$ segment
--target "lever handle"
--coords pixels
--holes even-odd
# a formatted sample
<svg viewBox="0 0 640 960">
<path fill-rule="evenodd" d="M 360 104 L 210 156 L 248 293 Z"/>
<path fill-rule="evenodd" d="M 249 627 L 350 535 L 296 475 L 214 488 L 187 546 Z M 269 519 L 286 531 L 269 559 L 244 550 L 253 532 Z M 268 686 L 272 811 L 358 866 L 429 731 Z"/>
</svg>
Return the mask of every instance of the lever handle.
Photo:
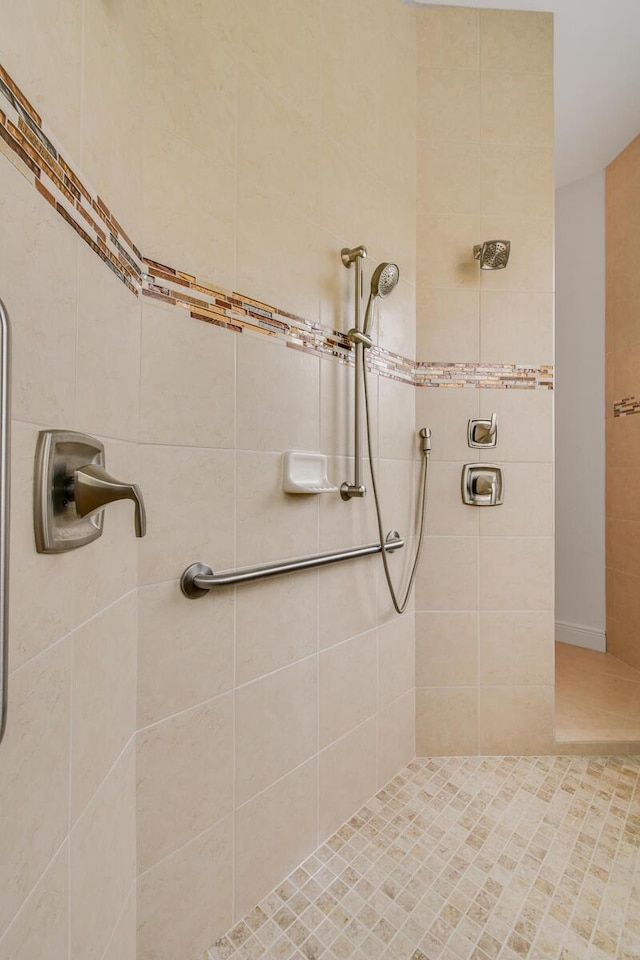
<svg viewBox="0 0 640 960">
<path fill-rule="evenodd" d="M 475 439 L 477 443 L 482 443 L 489 444 L 494 440 L 497 430 L 497 413 L 492 413 L 490 421 L 482 421 L 477 424 L 475 432 Z"/>
<path fill-rule="evenodd" d="M 497 489 L 497 479 L 495 475 L 489 475 L 485 473 L 480 473 L 475 482 L 475 494 L 482 496 L 490 496 L 490 505 L 494 505 L 496 501 Z"/>
<path fill-rule="evenodd" d="M 144 537 L 146 533 L 146 513 L 141 492 L 137 485 L 120 482 L 113 478 L 102 467 L 92 464 L 88 464 L 74 471 L 69 498 L 74 500 L 78 517 L 85 517 L 95 513 L 110 503 L 119 500 L 132 500 L 135 505 L 135 529 L 136 537 Z"/>
</svg>

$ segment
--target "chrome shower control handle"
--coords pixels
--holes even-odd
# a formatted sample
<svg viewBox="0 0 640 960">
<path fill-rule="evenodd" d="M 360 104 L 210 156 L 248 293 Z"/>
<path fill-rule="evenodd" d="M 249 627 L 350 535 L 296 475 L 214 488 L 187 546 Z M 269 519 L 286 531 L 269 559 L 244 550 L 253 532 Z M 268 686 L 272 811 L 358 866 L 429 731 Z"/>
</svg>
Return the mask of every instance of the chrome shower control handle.
<svg viewBox="0 0 640 960">
<path fill-rule="evenodd" d="M 135 532 L 138 539 L 146 535 L 146 513 L 140 488 L 135 484 L 124 483 L 116 480 L 101 466 L 94 464 L 87 464 L 74 471 L 69 490 L 69 499 L 74 501 L 78 516 L 83 518 L 93 515 L 110 503 L 120 500 L 133 500 L 135 507 Z"/>
</svg>

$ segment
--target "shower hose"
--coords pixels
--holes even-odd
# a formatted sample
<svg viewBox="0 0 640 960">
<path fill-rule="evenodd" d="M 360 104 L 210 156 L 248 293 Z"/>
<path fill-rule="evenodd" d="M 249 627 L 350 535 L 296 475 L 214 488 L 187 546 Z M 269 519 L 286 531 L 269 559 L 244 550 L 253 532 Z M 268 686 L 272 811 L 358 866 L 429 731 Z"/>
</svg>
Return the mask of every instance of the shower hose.
<svg viewBox="0 0 640 960">
<path fill-rule="evenodd" d="M 369 401 L 367 364 L 364 356 L 362 366 L 365 407 L 366 430 L 368 454 L 378 531 L 385 576 L 390 595 L 395 609 L 398 614 L 402 614 L 406 609 L 414 583 L 423 543 L 427 494 L 428 470 L 430 451 L 430 445 L 427 441 L 423 446 L 423 461 L 419 511 L 420 519 L 418 541 L 409 579 L 404 595 L 399 599 L 391 577 L 384 535 L 381 509 L 372 449 L 371 432 L 371 422 Z"/>
</svg>

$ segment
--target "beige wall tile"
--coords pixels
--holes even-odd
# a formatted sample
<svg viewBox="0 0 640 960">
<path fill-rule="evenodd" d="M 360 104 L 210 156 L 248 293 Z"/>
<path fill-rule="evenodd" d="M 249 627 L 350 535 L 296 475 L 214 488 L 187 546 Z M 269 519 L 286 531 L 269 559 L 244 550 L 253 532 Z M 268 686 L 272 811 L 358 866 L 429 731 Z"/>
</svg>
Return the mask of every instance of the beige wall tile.
<svg viewBox="0 0 640 960">
<path fill-rule="evenodd" d="M 478 687 L 464 687 L 426 688 L 418 687 L 416 691 L 416 748 L 418 756 L 463 756 L 476 755 L 478 751 Z"/>
<path fill-rule="evenodd" d="M 553 338 L 553 294 L 549 292 L 532 292 L 482 290 L 480 297 L 480 358 L 487 363 L 513 363 L 546 364 L 553 362 L 554 353 Z"/>
<path fill-rule="evenodd" d="M 324 37 L 321 8 L 311 5 L 302 5 L 292 0 L 276 4 L 270 0 L 266 4 L 254 1 L 242 4 L 239 10 L 240 28 L 239 56 L 241 60 L 262 76 L 269 86 L 288 99 L 312 122 L 318 118 L 322 100 Z M 290 40 L 292 36 L 297 38 L 292 51 Z"/>
<path fill-rule="evenodd" d="M 401 460 L 384 460 L 378 457 L 375 466 L 384 537 L 392 529 L 397 530 L 407 538 L 416 535 L 419 527 L 417 490 L 418 482 L 422 483 L 422 475 L 419 470 L 417 461 Z M 395 558 L 404 568 L 410 555 L 402 550 Z M 376 525 L 374 540 L 379 542 L 379 533 Z M 373 490 L 370 495 L 373 500 Z"/>
<path fill-rule="evenodd" d="M 232 817 L 227 818 L 194 839 L 140 877 L 138 884 L 138 931 L 137 960 L 173 960 L 177 955 L 197 958 L 232 924 Z"/>
<path fill-rule="evenodd" d="M 0 768 L 0 795 L 3 799 L 3 808 L 11 813 L 0 818 L 0 888 L 3 892 L 0 902 L 0 931 L 4 932 L 7 926 L 64 840 L 68 830 L 70 697 L 71 691 L 71 644 L 63 641 L 30 662 L 12 676 L 9 686 L 8 715 L 6 734 L 2 746 L 3 759 Z"/>
<path fill-rule="evenodd" d="M 233 447 L 235 433 L 235 355 L 238 338 L 230 332 L 187 316 L 179 319 L 174 312 L 143 303 L 142 322 L 142 361 L 140 371 L 140 438 L 143 442 L 188 445 L 203 447 Z"/>
<path fill-rule="evenodd" d="M 479 613 L 480 666 L 480 682 L 484 685 L 544 685 L 553 683 L 554 671 L 553 637 L 554 633 L 553 612 L 502 612 L 498 613 Z"/>
<path fill-rule="evenodd" d="M 419 10 L 417 18 L 418 32 L 418 48 L 420 61 L 435 67 L 465 69 L 478 68 L 480 47 L 479 11 L 461 7 L 439 6 L 432 8 L 428 7 Z"/>
<path fill-rule="evenodd" d="M 319 359 L 294 350 L 286 349 L 282 343 L 269 343 L 267 339 L 241 335 L 238 342 L 237 438 L 239 448 L 249 450 L 282 451 L 291 449 L 316 450 L 318 445 L 319 395 Z"/>
<path fill-rule="evenodd" d="M 235 672 L 237 685 L 243 684 L 316 653 L 318 645 L 318 576 L 316 570 L 259 583 L 243 585 L 236 593 L 236 637 Z"/>
<path fill-rule="evenodd" d="M 478 614 L 474 612 L 416 613 L 416 687 L 472 686 L 478 683 Z"/>
<path fill-rule="evenodd" d="M 51 960 L 69 960 L 68 926 L 68 859 L 70 854 L 66 843 L 59 851 L 34 888 L 17 917 L 4 937 L 0 939 L 0 960 L 29 960 L 45 956 Z"/>
<path fill-rule="evenodd" d="M 74 425 L 74 404 L 77 272 L 77 236 L 12 166 L 3 162 L 0 166 L 0 213 L 4 227 L 0 241 L 0 284 L 3 291 L 3 300 L 12 322 L 12 413 L 15 417 L 57 427 Z M 37 242 L 27 243 L 27 237 L 37 237 Z"/>
<path fill-rule="evenodd" d="M 376 719 L 372 718 L 326 748 L 319 756 L 319 843 L 329 837 L 364 803 L 375 793 L 377 788 L 376 769 Z"/>
<path fill-rule="evenodd" d="M 483 143 L 525 143 L 553 145 L 553 79 L 551 74 L 483 71 L 481 92 L 481 136 Z"/>
<path fill-rule="evenodd" d="M 318 670 L 316 657 L 311 657 L 241 687 L 236 691 L 235 702 L 236 784 L 236 804 L 242 804 L 312 756 L 317 751 L 318 737 Z"/>
<path fill-rule="evenodd" d="M 372 629 L 376 624 L 376 594 L 377 590 L 376 567 L 379 561 L 377 557 L 371 557 L 352 563 L 346 563 L 328 567 L 319 571 L 319 641 L 320 649 L 325 649 L 357 635 L 362 634 Z"/>
<path fill-rule="evenodd" d="M 235 920 L 239 919 L 306 857 L 317 846 L 317 818 L 318 768 L 317 759 L 312 759 L 236 810 L 235 822 Z"/>
<path fill-rule="evenodd" d="M 138 481 L 144 496 L 149 519 L 146 537 L 139 542 L 139 577 L 141 585 L 176 578 L 190 563 L 202 558 L 217 569 L 232 567 L 234 554 L 234 504 L 235 456 L 234 452 L 205 450 L 185 447 L 142 446 L 139 453 Z"/>
<path fill-rule="evenodd" d="M 553 15 L 535 12 L 496 10 L 482 10 L 480 14 L 480 52 L 483 71 L 529 71 L 551 75 L 553 71 Z"/>
<path fill-rule="evenodd" d="M 78 321 L 76 356 L 76 427 L 83 432 L 128 440 L 136 440 L 138 435 L 139 374 L 140 368 L 140 305 L 138 300 L 103 263 L 86 244 L 82 243 L 79 248 Z"/>
<path fill-rule="evenodd" d="M 415 617 L 411 613 L 381 626 L 378 631 L 378 708 L 383 708 L 415 686 Z"/>
<path fill-rule="evenodd" d="M 422 60 L 419 66 L 418 77 L 418 140 L 425 140 L 478 142 L 480 135 L 480 100 L 479 77 L 477 70 L 471 69 L 459 69 L 433 68 Z"/>
<path fill-rule="evenodd" d="M 136 910 L 137 890 L 134 885 L 129 895 L 104 956 L 104 960 L 137 960 L 136 953 Z"/>
<path fill-rule="evenodd" d="M 377 631 L 373 631 L 332 647 L 319 655 L 319 716 L 320 746 L 324 747 L 343 735 L 376 712 L 377 646 Z"/>
<path fill-rule="evenodd" d="M 138 734 L 137 753 L 137 845 L 139 874 L 143 872 L 231 812 L 233 792 L 233 723 L 231 694 L 227 694 L 143 730 Z"/>
<path fill-rule="evenodd" d="M 335 282 L 336 259 L 335 255 L 341 245 L 354 246 L 367 240 L 366 246 L 370 256 L 374 256 L 373 244 L 369 238 L 378 236 L 381 230 L 379 205 L 380 199 L 380 180 L 367 168 L 363 167 L 360 154 L 354 155 L 341 145 L 328 138 L 322 142 L 321 167 L 321 215 L 320 224 L 323 229 L 340 240 L 336 244 L 334 238 L 329 276 L 331 285 Z M 339 274 L 340 281 L 352 291 L 353 281 L 351 273 L 347 274 Z"/>
<path fill-rule="evenodd" d="M 420 218 L 417 228 L 417 248 L 421 269 L 419 283 L 429 287 L 461 288 L 478 289 L 480 285 L 480 271 L 473 255 L 473 246 L 481 241 L 483 233 L 480 217 L 473 215 L 437 215 L 429 214 Z"/>
<path fill-rule="evenodd" d="M 494 509 L 479 509 L 480 536 L 551 536 L 553 532 L 553 465 L 549 463 L 510 463 L 503 466 L 504 502 Z"/>
<path fill-rule="evenodd" d="M 429 426 L 432 430 L 432 449 L 431 460 L 468 462 L 470 451 L 467 442 L 467 434 L 468 420 L 479 416 L 479 405 L 482 393 L 474 388 L 421 388 L 416 390 L 416 418 L 418 427 Z M 490 396 L 497 395 L 501 391 L 491 391 Z"/>
<path fill-rule="evenodd" d="M 554 601 L 553 560 L 553 538 L 495 538 L 480 539 L 480 565 L 479 605 L 481 610 L 552 610 Z"/>
<path fill-rule="evenodd" d="M 81 156 L 82 166 L 91 183 L 98 184 L 101 196 L 108 198 L 109 208 L 121 223 L 126 220 L 128 229 L 136 234 L 140 224 L 142 159 L 140 118 L 137 98 L 131 96 L 131 91 L 142 89 L 142 59 L 139 55 L 139 38 L 142 34 L 142 8 L 137 5 L 116 6 L 95 4 L 86 8 L 83 20 L 83 50 Z"/>
<path fill-rule="evenodd" d="M 416 609 L 421 610 L 471 610 L 476 608 L 478 597 L 478 540 L 474 537 L 434 537 L 426 536 L 423 553 L 416 580 Z"/>
<path fill-rule="evenodd" d="M 236 533 L 237 543 L 236 562 L 241 566 L 301 556 L 318 552 L 318 498 L 283 493 L 282 454 L 238 452 L 236 456 Z"/>
<path fill-rule="evenodd" d="M 323 245 L 331 241 L 335 257 L 335 238 L 323 236 L 316 222 L 305 216 L 299 216 L 288 204 L 284 204 L 280 195 L 265 190 L 262 183 L 248 177 L 240 177 L 238 190 L 237 223 L 237 272 L 236 289 L 247 295 L 314 322 L 318 320 L 320 271 Z"/>
<path fill-rule="evenodd" d="M 379 789 L 397 774 L 399 770 L 415 757 L 415 697 L 413 689 L 378 712 L 378 785 Z"/>
<path fill-rule="evenodd" d="M 175 14 L 175 8 L 166 0 L 152 0 L 145 31 L 140 32 L 144 42 L 145 90 L 147 103 L 146 124 L 148 130 L 165 130 L 184 140 L 207 156 L 232 167 L 236 162 L 235 121 L 237 113 L 237 72 L 235 60 L 239 38 L 239 10 L 217 0 L 202 4 L 194 0 L 185 0 L 179 19 Z M 188 59 L 189 69 L 183 68 Z"/>
<path fill-rule="evenodd" d="M 415 390 L 407 384 L 379 377 L 378 442 L 377 446 L 378 458 L 412 460 L 419 456 L 420 445 L 414 428 L 415 418 Z"/>
<path fill-rule="evenodd" d="M 148 118 L 144 147 L 143 236 L 143 253 L 148 257 L 232 289 L 236 279 L 236 210 L 235 206 L 237 171 L 224 157 L 223 152 L 202 152 L 180 134 L 174 135 L 166 126 L 179 127 L 176 117 L 179 104 L 171 102 L 159 128 Z M 155 104 L 159 96 L 173 98 L 188 76 L 190 94 L 181 89 L 182 112 L 188 114 L 193 107 L 192 93 L 197 89 L 193 75 L 194 57 L 189 57 L 190 68 L 181 80 L 174 71 L 171 83 L 167 83 L 166 73 L 160 77 L 148 104 Z M 192 132 L 205 130 L 205 137 L 210 137 L 212 132 L 200 117 Z M 224 141 L 224 127 L 218 127 L 217 143 L 220 149 Z M 207 75 L 206 89 L 211 92 L 211 76 Z M 215 71 L 214 58 L 210 56 L 207 61 Z M 162 65 L 165 70 L 168 60 L 163 60 Z"/>
<path fill-rule="evenodd" d="M 36 554 L 33 526 L 33 464 L 39 428 L 30 424 L 14 420 L 11 425 L 11 494 L 10 529 L 11 573 L 9 588 L 10 629 L 9 670 L 16 669 L 71 629 L 74 621 L 74 558 L 72 554 L 55 557 Z M 34 604 L 34 593 L 40 601 Z"/>
<path fill-rule="evenodd" d="M 486 216 L 525 217 L 552 217 L 554 210 L 554 185 L 553 156 L 547 145 L 501 143 L 497 144 L 483 144 L 480 151 L 480 173 L 482 185 L 482 198 L 481 213 Z"/>
<path fill-rule="evenodd" d="M 10 0 L 2 11 L 7 20 L 0 46 L 0 62 L 42 115 L 70 154 L 64 153 L 67 160 L 77 160 L 80 152 L 80 117 L 82 30 L 82 7 L 78 0 L 65 0 L 55 8 L 39 9 L 24 4 L 18 0 Z"/>
<path fill-rule="evenodd" d="M 418 216 L 447 214 L 456 215 L 476 215 L 481 212 L 481 181 L 483 190 L 482 197 L 484 202 L 485 177 L 480 178 L 480 146 L 476 143 L 422 140 L 418 142 Z"/>
<path fill-rule="evenodd" d="M 554 728 L 554 688 L 550 686 L 519 686 L 481 687 L 479 692 L 480 700 L 480 753 L 490 755 L 514 754 L 529 755 L 555 753 Z"/>
<path fill-rule="evenodd" d="M 73 669 L 71 779 L 71 819 L 77 820 L 105 776 L 136 730 L 136 647 L 137 631 L 136 598 L 133 592 L 91 620 L 73 634 Z"/>
<path fill-rule="evenodd" d="M 320 362 L 320 449 L 325 455 L 340 458 L 353 457 L 353 424 L 354 368 L 342 363 Z M 349 302 L 345 302 L 340 316 L 334 316 L 336 323 L 343 320 L 346 327 L 349 316 L 353 319 L 352 290 Z M 370 378 L 370 407 L 377 417 L 377 408 L 378 378 Z M 348 278 L 352 280 L 351 273 Z"/>
<path fill-rule="evenodd" d="M 479 359 L 479 292 L 473 289 L 438 289 L 419 284 L 417 292 L 417 340 L 416 353 L 418 361 L 443 362 L 449 359 L 472 361 Z"/>
<path fill-rule="evenodd" d="M 378 539 L 378 531 L 376 522 L 370 471 L 368 459 L 364 456 L 361 466 L 361 480 L 367 491 L 365 498 L 355 498 L 344 502 L 337 491 L 319 498 L 320 530 L 319 548 L 322 552 L 336 549 L 349 548 L 357 545 L 371 543 Z M 328 474 L 330 482 L 339 488 L 343 482 L 354 483 L 354 462 L 352 457 L 329 458 L 328 465 Z"/>
<path fill-rule="evenodd" d="M 138 693 L 137 697 L 139 726 L 146 726 L 230 690 L 233 684 L 234 629 L 234 605 L 232 591 L 224 591 L 210 599 L 211 603 L 187 603 L 176 580 L 171 582 L 143 588 L 138 592 L 138 661 L 137 665 Z M 215 612 L 212 616 L 211 604 L 215 604 Z"/>
<path fill-rule="evenodd" d="M 494 461 L 499 451 L 499 462 L 504 463 L 513 461 L 534 462 L 551 462 L 553 458 L 553 392 L 546 390 L 521 390 L 479 390 L 480 416 L 489 418 L 492 412 L 496 412 L 498 419 L 498 438 L 499 448 L 479 452 L 479 460 Z"/>
<path fill-rule="evenodd" d="M 426 524 L 427 533 L 432 536 L 478 536 L 481 511 L 463 503 L 461 493 L 462 463 L 450 463 L 435 460 L 429 464 Z M 475 451 L 468 450 L 468 457 L 472 457 Z"/>
<path fill-rule="evenodd" d="M 400 255 L 402 252 L 398 238 L 385 245 L 381 260 L 398 262 L 401 273 L 400 280 L 391 297 L 384 301 L 377 311 L 377 321 L 374 330 L 374 340 L 377 330 L 377 343 L 384 349 L 409 358 L 415 358 L 415 332 L 416 290 L 409 277 L 405 280 L 404 275 L 407 271 L 405 259 Z M 400 230 L 406 247 L 408 236 L 412 237 L 415 233 L 413 224 L 403 227 L 401 222 Z M 392 215 L 391 210 L 387 215 L 386 223 Z M 415 259 L 415 246 L 413 256 Z"/>
<path fill-rule="evenodd" d="M 281 198 L 296 213 L 318 220 L 320 211 L 319 198 L 321 159 L 321 136 L 317 128 L 310 123 L 288 103 L 272 92 L 252 69 L 246 68 L 239 72 L 238 131 L 238 177 L 241 184 L 247 179 L 260 184 L 265 191 Z"/>
<path fill-rule="evenodd" d="M 135 750 L 133 742 L 118 760 L 73 829 L 70 844 L 70 931 L 71 957 L 78 960 L 101 960 L 123 908 L 135 877 Z"/>
</svg>

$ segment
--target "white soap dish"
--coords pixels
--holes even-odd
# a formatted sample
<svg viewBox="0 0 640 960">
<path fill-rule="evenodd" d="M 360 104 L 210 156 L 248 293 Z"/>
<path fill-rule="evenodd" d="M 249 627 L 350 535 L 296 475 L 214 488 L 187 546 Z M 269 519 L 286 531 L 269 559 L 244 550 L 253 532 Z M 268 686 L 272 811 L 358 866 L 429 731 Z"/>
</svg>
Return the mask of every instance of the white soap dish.
<svg viewBox="0 0 640 960">
<path fill-rule="evenodd" d="M 339 488 L 329 482 L 327 474 L 327 457 L 322 454 L 298 451 L 287 451 L 283 457 L 283 467 L 284 491 L 293 494 L 317 494 L 335 491 Z"/>
</svg>

